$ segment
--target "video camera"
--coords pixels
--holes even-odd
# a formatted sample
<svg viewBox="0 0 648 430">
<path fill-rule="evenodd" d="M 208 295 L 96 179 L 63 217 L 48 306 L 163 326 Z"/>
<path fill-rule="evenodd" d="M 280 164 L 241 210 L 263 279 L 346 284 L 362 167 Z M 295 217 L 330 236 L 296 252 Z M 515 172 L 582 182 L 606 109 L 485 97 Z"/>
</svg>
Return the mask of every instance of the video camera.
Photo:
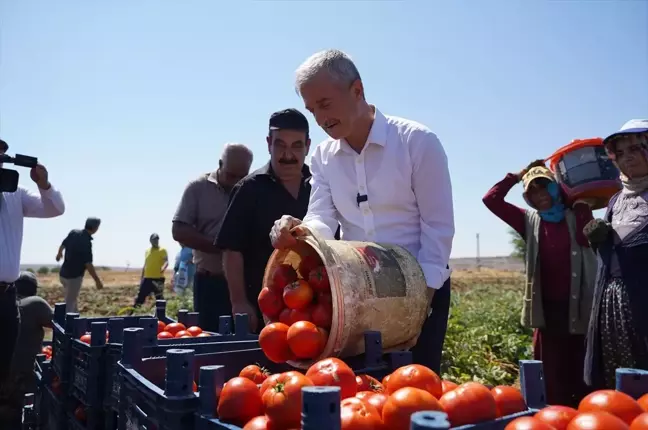
<svg viewBox="0 0 648 430">
<path fill-rule="evenodd" d="M 7 192 L 11 193 L 16 191 L 18 186 L 19 175 L 18 171 L 0 168 L 0 192 Z M 14 157 L 4 154 L 0 154 L 0 165 L 5 164 L 12 164 L 23 167 L 32 168 L 38 164 L 38 159 L 34 157 L 18 154 Z"/>
</svg>

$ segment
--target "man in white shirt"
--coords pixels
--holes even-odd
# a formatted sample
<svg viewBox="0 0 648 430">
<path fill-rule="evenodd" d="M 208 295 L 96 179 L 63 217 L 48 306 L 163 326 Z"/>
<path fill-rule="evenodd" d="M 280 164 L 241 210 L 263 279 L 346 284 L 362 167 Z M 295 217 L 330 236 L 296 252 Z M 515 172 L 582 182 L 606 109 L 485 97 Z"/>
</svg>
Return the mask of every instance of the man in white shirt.
<svg viewBox="0 0 648 430">
<path fill-rule="evenodd" d="M 363 84 L 358 71 L 350 57 L 338 50 L 326 50 L 313 55 L 298 68 L 296 74 L 296 88 L 318 123 L 331 138 L 320 144 L 315 150 L 311 160 L 312 184 L 308 212 L 303 221 L 285 215 L 276 222 L 271 233 L 271 240 L 276 248 L 290 247 L 296 242 L 290 231 L 301 223 L 313 229 L 326 239 L 332 239 L 339 222 L 343 240 L 391 243 L 405 247 L 417 258 L 426 278 L 432 312 L 423 327 L 418 343 L 413 349 L 414 361 L 439 372 L 442 348 L 445 335 L 450 301 L 449 260 L 454 232 L 452 190 L 446 155 L 438 138 L 426 127 L 413 121 L 384 115 L 374 106 L 366 102 Z"/>
<path fill-rule="evenodd" d="M 30 177 L 37 184 L 40 196 L 20 187 L 14 193 L 2 192 L 0 196 L 0 346 L 0 386 L 9 372 L 17 335 L 19 321 L 14 283 L 18 279 L 20 272 L 20 260 L 23 230 L 23 222 L 25 217 L 38 218 L 50 218 L 59 216 L 64 213 L 65 207 L 61 194 L 53 188 L 48 179 L 48 173 L 45 167 L 40 164 L 31 169 Z M 7 143 L 0 139 L 0 155 L 4 155 L 8 149 Z"/>
</svg>

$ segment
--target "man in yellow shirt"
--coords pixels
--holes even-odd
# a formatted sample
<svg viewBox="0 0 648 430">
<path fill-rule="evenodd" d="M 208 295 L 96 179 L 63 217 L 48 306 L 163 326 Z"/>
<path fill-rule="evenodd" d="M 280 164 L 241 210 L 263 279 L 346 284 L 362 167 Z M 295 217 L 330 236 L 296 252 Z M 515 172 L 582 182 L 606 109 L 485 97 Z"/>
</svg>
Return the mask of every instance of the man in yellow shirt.
<svg viewBox="0 0 648 430">
<path fill-rule="evenodd" d="M 142 305 L 150 294 L 154 294 L 157 299 L 163 299 L 163 292 L 165 280 L 165 272 L 168 266 L 168 257 L 166 249 L 159 246 L 159 236 L 155 233 L 150 236 L 151 247 L 145 252 L 145 261 L 143 266 L 139 291 L 135 301 L 134 307 L 136 308 Z"/>
</svg>

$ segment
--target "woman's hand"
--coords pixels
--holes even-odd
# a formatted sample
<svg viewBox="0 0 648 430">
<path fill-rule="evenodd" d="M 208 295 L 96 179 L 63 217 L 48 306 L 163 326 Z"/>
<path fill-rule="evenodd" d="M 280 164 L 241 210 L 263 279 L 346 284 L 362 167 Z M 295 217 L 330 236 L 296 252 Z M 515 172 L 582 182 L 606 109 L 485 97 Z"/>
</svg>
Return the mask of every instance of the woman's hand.
<svg viewBox="0 0 648 430">
<path fill-rule="evenodd" d="M 611 230 L 611 225 L 604 220 L 600 219 L 594 219 L 587 223 L 583 230 L 584 235 L 586 236 L 592 247 L 592 248 L 596 249 L 606 241 Z"/>
</svg>

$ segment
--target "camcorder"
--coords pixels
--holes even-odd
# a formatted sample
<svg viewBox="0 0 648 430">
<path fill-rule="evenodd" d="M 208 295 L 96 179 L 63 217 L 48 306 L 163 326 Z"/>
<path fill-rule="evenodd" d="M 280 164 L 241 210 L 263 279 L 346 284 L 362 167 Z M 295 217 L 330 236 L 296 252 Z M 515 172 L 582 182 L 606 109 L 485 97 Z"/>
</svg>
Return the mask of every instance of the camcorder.
<svg viewBox="0 0 648 430">
<path fill-rule="evenodd" d="M 7 192 L 12 193 L 17 190 L 19 178 L 19 174 L 17 171 L 8 169 L 0 168 L 0 192 Z M 38 160 L 37 158 L 25 155 L 17 154 L 13 157 L 5 154 L 0 154 L 0 165 L 7 164 L 12 164 L 23 167 L 32 168 L 38 164 Z"/>
</svg>

